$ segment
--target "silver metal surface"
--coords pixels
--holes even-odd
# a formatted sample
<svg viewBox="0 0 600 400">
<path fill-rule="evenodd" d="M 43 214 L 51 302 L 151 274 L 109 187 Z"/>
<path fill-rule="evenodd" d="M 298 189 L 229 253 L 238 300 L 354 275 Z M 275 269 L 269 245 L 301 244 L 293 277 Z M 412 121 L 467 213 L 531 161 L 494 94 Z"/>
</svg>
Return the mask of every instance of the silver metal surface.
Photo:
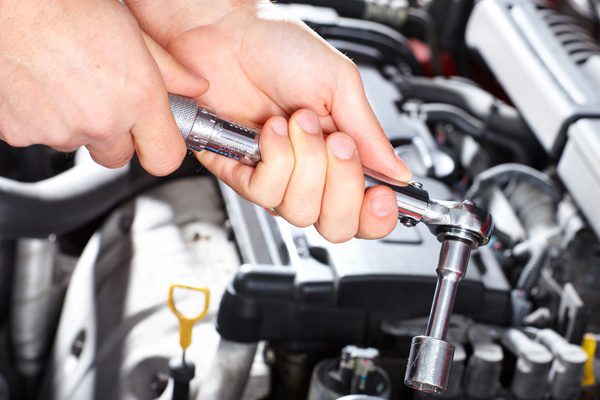
<svg viewBox="0 0 600 400">
<path fill-rule="evenodd" d="M 600 198 L 600 120 L 584 119 L 572 124 L 568 131 L 569 139 L 558 164 L 557 172 L 562 181 L 586 218 L 596 235 L 600 237 L 600 207 L 596 207 L 596 199 Z"/>
<path fill-rule="evenodd" d="M 433 304 L 426 332 L 426 335 L 439 339 L 446 339 L 448 326 L 459 282 L 465 275 L 470 256 L 471 248 L 470 244 L 460 241 L 453 241 L 447 240 L 442 243 L 437 271 L 438 275 L 438 283 L 434 297 Z"/>
<path fill-rule="evenodd" d="M 543 329 L 536 335 L 536 339 L 550 350 L 555 357 L 551 369 L 549 377 L 550 385 L 550 392 L 552 399 L 559 400 L 576 399 L 581 389 L 581 381 L 583 377 L 583 369 L 588 357 L 584 350 L 579 346 L 570 343 L 564 338 L 556 332 L 550 329 Z"/>
<path fill-rule="evenodd" d="M 259 134 L 257 130 L 240 125 L 233 122 L 218 118 L 213 112 L 197 106 L 196 101 L 186 97 L 170 94 L 169 98 L 172 111 L 177 125 L 189 148 L 197 151 L 206 150 L 232 158 L 248 165 L 255 165 L 260 161 Z"/>
<path fill-rule="evenodd" d="M 405 217 L 419 223 L 429 211 L 429 196 L 428 192 L 424 190 L 416 184 L 409 184 L 393 180 L 374 171 L 365 169 L 365 187 L 370 188 L 379 185 L 384 185 L 393 189 L 396 194 L 397 203 L 399 208 L 399 217 Z"/>
<path fill-rule="evenodd" d="M 414 389 L 425 392 L 437 394 L 445 392 L 447 386 L 455 348 L 452 343 L 442 340 L 426 336 L 416 336 L 412 340 L 406 375 L 405 380 L 405 384 Z"/>
<path fill-rule="evenodd" d="M 23 239 L 18 242 L 15 273 L 13 280 L 13 291 L 11 313 L 11 336 L 16 364 L 20 373 L 28 377 L 36 377 L 41 371 L 49 346 L 49 338 L 60 312 L 60 303 L 68 278 L 57 282 L 55 277 L 63 278 L 55 265 L 57 246 L 54 240 L 46 239 Z"/>
<path fill-rule="evenodd" d="M 514 396 L 519 399 L 541 399 L 546 397 L 548 386 L 548 375 L 550 371 L 553 358 L 551 352 L 542 345 L 534 341 L 521 331 L 512 328 L 506 330 L 502 338 L 503 344 L 514 354 L 518 357 L 511 385 L 511 390 Z"/>
<path fill-rule="evenodd" d="M 212 364 L 209 370 L 209 377 L 201 387 L 197 399 L 208 400 L 238 400 L 242 399 L 250 374 L 251 369 L 257 349 L 257 343 L 239 343 L 226 340 L 221 338 Z"/>
<path fill-rule="evenodd" d="M 540 142 L 547 151 L 553 153 L 561 150 L 565 126 L 582 115 L 596 115 L 600 114 L 599 81 L 593 65 L 594 57 L 582 63 L 577 63 L 567 51 L 538 10 L 536 2 L 520 0 L 485 0 L 477 3 L 467 24 L 466 37 L 467 43 L 478 51 L 532 129 Z"/>
<path fill-rule="evenodd" d="M 411 346 L 408 366 L 405 377 L 405 384 L 414 389 L 432 393 L 444 393 L 447 387 L 453 360 L 454 345 L 446 340 L 450 319 L 459 282 L 465 275 L 472 248 L 476 242 L 471 242 L 453 239 L 444 239 L 442 244 L 437 268 L 438 280 L 425 336 L 414 337 Z"/>
<path fill-rule="evenodd" d="M 473 353 L 469 359 L 464 381 L 465 391 L 470 398 L 482 399 L 493 398 L 500 385 L 499 380 L 502 366 L 502 362 L 504 358 L 501 346 L 495 343 L 475 343 L 473 346 Z"/>
</svg>

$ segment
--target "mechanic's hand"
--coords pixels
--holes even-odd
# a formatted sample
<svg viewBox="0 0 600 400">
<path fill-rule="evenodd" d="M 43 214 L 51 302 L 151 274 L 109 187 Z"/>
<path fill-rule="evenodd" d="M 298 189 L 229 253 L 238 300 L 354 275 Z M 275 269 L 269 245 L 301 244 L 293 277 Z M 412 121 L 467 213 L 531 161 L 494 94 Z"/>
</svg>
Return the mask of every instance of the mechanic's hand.
<svg viewBox="0 0 600 400">
<path fill-rule="evenodd" d="M 304 226 L 315 224 L 324 237 L 335 242 L 347 240 L 354 236 L 372 238 L 386 236 L 397 224 L 397 208 L 394 193 L 387 187 L 373 188 L 365 195 L 361 164 L 401 181 L 408 181 L 412 175 L 395 154 L 368 104 L 359 74 L 353 63 L 320 38 L 301 22 L 273 15 L 269 4 L 238 1 L 237 7 L 229 7 L 227 2 L 188 0 L 170 1 L 161 5 L 159 1 L 129 0 L 129 4 L 145 30 L 155 37 L 179 61 L 211 82 L 211 88 L 199 101 L 224 116 L 243 123 L 258 126 L 275 114 L 283 117 L 268 119 L 263 129 L 260 143 L 263 161 L 255 171 L 234 161 L 205 152 L 198 154 L 199 160 L 212 172 L 246 198 L 267 208 L 274 207 L 279 214 L 295 225 Z M 284 117 L 290 116 L 288 132 Z M 321 125 L 324 133 L 329 135 L 325 141 L 321 132 Z"/>
<path fill-rule="evenodd" d="M 123 166 L 137 150 L 142 166 L 154 175 L 165 175 L 177 169 L 187 151 L 170 112 L 166 88 L 181 95 L 198 96 L 206 90 L 209 82 L 194 76 L 174 60 L 157 44 L 148 38 L 147 44 L 137 23 L 126 7 L 115 1 L 94 0 L 80 1 L 74 0 L 52 1 L 26 0 L 3 1 L 0 12 L 0 138 L 14 146 L 45 144 L 63 151 L 71 151 L 82 145 L 86 145 L 95 161 L 108 167 Z"/>
</svg>

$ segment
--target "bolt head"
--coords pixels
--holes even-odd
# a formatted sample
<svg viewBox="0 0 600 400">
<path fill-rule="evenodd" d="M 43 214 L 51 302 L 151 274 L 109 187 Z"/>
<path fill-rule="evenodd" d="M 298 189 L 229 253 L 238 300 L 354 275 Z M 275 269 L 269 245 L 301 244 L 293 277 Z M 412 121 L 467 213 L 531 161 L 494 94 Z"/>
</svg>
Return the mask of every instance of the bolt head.
<svg viewBox="0 0 600 400">
<path fill-rule="evenodd" d="M 409 217 L 401 217 L 399 220 L 399 222 L 403 225 L 407 227 L 414 227 L 417 223 L 417 221 Z"/>
</svg>

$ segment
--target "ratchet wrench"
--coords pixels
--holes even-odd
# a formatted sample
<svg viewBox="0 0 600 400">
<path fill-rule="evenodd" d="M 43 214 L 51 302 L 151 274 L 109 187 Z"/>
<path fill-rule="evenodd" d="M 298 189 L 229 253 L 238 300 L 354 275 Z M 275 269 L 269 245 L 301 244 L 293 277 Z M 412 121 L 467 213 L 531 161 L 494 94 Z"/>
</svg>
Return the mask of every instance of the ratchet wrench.
<svg viewBox="0 0 600 400">
<path fill-rule="evenodd" d="M 442 244 L 437 269 L 438 279 L 426 334 L 413 338 L 404 384 L 418 390 L 434 393 L 443 393 L 446 388 L 454 351 L 454 344 L 445 341 L 458 284 L 465 274 L 472 250 L 488 243 L 493 227 L 492 219 L 490 214 L 469 201 L 460 202 L 429 199 L 429 193 L 418 183 L 404 183 L 395 181 L 372 171 L 365 170 L 365 188 L 380 185 L 386 185 L 394 190 L 399 210 L 398 219 L 404 225 L 410 227 L 423 222 Z M 189 150 L 206 150 L 232 158 L 251 166 L 260 162 L 259 131 L 233 122 L 218 118 L 216 114 L 197 105 L 195 99 L 169 94 L 171 108 L 179 129 Z"/>
</svg>

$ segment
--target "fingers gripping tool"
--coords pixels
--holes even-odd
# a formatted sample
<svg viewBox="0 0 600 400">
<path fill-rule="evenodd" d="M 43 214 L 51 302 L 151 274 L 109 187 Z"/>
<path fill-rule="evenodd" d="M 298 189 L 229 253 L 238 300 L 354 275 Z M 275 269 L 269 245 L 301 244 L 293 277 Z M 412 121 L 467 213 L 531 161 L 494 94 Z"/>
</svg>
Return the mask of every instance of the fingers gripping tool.
<svg viewBox="0 0 600 400">
<path fill-rule="evenodd" d="M 418 182 L 404 183 L 395 181 L 369 170 L 365 170 L 365 187 L 369 188 L 378 185 L 385 185 L 394 190 L 399 210 L 398 214 L 399 222 L 408 227 L 421 223 L 425 224 L 441 243 L 437 269 L 438 278 L 425 335 L 417 336 L 412 339 L 405 383 L 414 389 L 431 393 L 443 393 L 446 389 L 455 346 L 446 340 L 447 333 L 458 284 L 465 274 L 472 250 L 488 243 L 493 227 L 493 222 L 490 214 L 469 201 L 460 202 L 429 199 L 429 193 Z M 179 129 L 189 149 L 198 151 L 206 150 L 226 156 L 252 166 L 260 162 L 259 131 L 217 117 L 215 113 L 197 106 L 196 100 L 170 94 L 170 105 Z"/>
</svg>

